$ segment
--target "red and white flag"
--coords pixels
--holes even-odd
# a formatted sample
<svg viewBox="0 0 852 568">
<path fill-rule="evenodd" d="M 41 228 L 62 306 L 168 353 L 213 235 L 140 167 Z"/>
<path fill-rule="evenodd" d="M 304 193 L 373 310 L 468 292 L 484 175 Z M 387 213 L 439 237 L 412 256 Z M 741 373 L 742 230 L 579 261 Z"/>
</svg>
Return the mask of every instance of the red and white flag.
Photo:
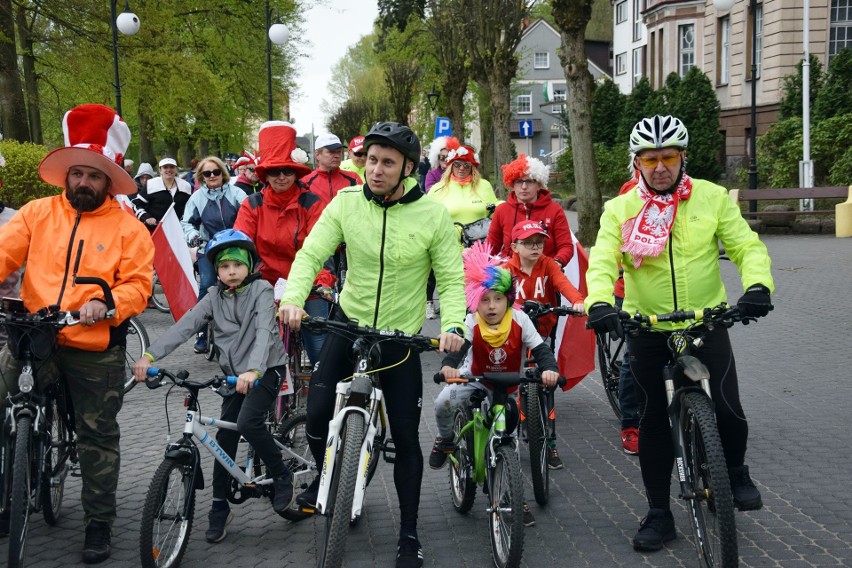
<svg viewBox="0 0 852 568">
<path fill-rule="evenodd" d="M 124 211 L 136 217 L 136 213 L 135 208 L 132 202 L 128 196 L 123 194 L 119 194 L 114 196 L 116 200 Z"/>
<path fill-rule="evenodd" d="M 198 284 L 194 275 L 193 266 L 193 260 L 184 238 L 182 226 L 172 205 L 166 213 L 152 234 L 152 238 L 155 246 L 154 265 L 172 314 L 176 322 L 182 315 L 197 303 L 198 295 Z"/>
<path fill-rule="evenodd" d="M 587 317 L 567 317 L 559 318 L 556 336 L 555 352 L 560 374 L 566 378 L 567 382 L 563 390 L 568 390 L 576 385 L 589 373 L 595 369 L 595 354 L 596 344 L 593 331 L 585 328 Z M 587 294 L 585 275 L 588 266 L 588 254 L 577 239 L 572 230 L 571 235 L 575 250 L 575 254 L 563 270 L 564 273 L 585 298 Z M 562 305 L 571 305 L 570 301 L 563 297 L 561 301 Z"/>
</svg>

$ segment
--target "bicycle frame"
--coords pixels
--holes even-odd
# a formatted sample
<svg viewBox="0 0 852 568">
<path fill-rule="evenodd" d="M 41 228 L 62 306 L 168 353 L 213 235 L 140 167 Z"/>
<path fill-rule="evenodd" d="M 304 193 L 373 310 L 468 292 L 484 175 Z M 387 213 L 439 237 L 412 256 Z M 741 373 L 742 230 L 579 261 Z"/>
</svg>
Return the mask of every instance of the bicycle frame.
<svg viewBox="0 0 852 568">
<path fill-rule="evenodd" d="M 482 402 L 479 407 L 471 407 L 472 419 L 462 427 L 457 436 L 459 440 L 472 429 L 474 440 L 473 463 L 473 480 L 480 485 L 486 480 L 486 470 L 488 466 L 494 466 L 495 445 L 509 444 L 516 449 L 516 439 L 511 432 L 506 432 L 506 424 L 505 399 L 508 395 L 506 393 L 494 392 L 495 402 L 489 406 L 486 398 Z M 449 458 L 454 465 L 459 465 L 455 455 L 451 454 Z M 498 403 L 496 399 L 502 393 L 504 401 Z M 485 416 L 483 415 L 482 406 L 488 406 Z"/>
</svg>

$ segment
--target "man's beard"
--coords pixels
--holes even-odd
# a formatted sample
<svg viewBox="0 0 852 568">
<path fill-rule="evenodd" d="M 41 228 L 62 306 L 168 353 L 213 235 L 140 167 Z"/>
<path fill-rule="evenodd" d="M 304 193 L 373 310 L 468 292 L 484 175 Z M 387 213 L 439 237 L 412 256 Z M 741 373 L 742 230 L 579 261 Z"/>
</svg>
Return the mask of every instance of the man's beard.
<svg viewBox="0 0 852 568">
<path fill-rule="evenodd" d="M 88 212 L 93 211 L 102 205 L 106 199 L 106 193 L 99 195 L 92 189 L 87 186 L 79 186 L 73 191 L 66 185 L 66 196 L 73 208 L 81 212 Z"/>
</svg>

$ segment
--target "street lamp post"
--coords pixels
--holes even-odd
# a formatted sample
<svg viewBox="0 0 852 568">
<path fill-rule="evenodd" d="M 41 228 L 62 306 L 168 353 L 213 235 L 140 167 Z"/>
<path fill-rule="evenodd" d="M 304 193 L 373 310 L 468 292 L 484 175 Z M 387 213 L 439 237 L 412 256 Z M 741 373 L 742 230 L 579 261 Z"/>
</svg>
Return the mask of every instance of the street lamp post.
<svg viewBox="0 0 852 568">
<path fill-rule="evenodd" d="M 111 19 L 114 72 L 114 81 L 116 104 L 116 111 L 120 117 L 122 115 L 121 96 L 118 54 L 118 49 L 117 44 L 119 31 L 125 35 L 134 35 L 139 31 L 140 25 L 139 18 L 129 9 L 129 0 L 125 0 L 125 10 L 119 15 L 117 15 L 117 0 L 111 0 Z"/>
<path fill-rule="evenodd" d="M 289 36 L 289 32 L 287 28 L 280 20 L 280 15 L 276 8 L 276 20 L 274 24 L 271 23 L 272 15 L 272 9 L 268 0 L 266 0 L 266 27 L 268 31 L 266 45 L 266 50 L 268 109 L 268 120 L 273 120 L 273 103 L 272 80 L 272 44 L 281 45 L 287 42 Z"/>
<path fill-rule="evenodd" d="M 748 174 L 749 189 L 757 189 L 758 185 L 758 176 L 756 156 L 756 144 L 757 128 L 756 109 L 757 87 L 757 33 L 758 29 L 757 12 L 757 4 L 756 0 L 750 0 L 750 8 L 752 20 L 751 65 L 751 96 L 750 127 L 751 131 L 750 142 L 750 158 Z M 749 212 L 757 212 L 757 202 L 752 199 L 749 203 Z"/>
</svg>

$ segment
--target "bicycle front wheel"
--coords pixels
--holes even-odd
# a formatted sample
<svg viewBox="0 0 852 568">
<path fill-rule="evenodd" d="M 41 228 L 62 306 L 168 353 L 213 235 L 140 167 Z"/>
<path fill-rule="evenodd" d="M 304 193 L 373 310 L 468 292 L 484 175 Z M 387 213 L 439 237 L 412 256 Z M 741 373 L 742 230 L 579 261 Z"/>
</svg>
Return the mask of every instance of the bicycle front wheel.
<svg viewBox="0 0 852 568">
<path fill-rule="evenodd" d="M 282 455 L 285 464 L 293 474 L 294 484 L 294 490 L 303 491 L 307 488 L 318 474 L 305 432 L 306 416 L 303 412 L 292 416 L 281 424 L 276 435 L 276 441 L 283 446 Z M 296 508 L 290 508 L 283 512 L 281 516 L 289 521 L 299 521 L 313 515 L 311 513 L 305 513 Z"/>
<path fill-rule="evenodd" d="M 621 421 L 622 415 L 619 398 L 619 384 L 622 361 L 619 359 L 625 339 L 616 340 L 609 334 L 596 334 L 598 366 L 606 398 L 617 418 Z"/>
<path fill-rule="evenodd" d="M 449 480 L 453 506 L 461 514 L 467 513 L 472 507 L 476 494 L 476 484 L 473 479 L 474 454 L 473 429 L 468 430 L 465 435 L 460 437 L 459 433 L 464 426 L 469 423 L 472 418 L 469 408 L 461 408 L 456 412 L 454 420 L 454 434 L 456 449 L 453 454 L 454 459 L 449 466 Z"/>
<path fill-rule="evenodd" d="M 136 381 L 133 375 L 133 365 L 147 350 L 150 344 L 147 332 L 139 320 L 135 317 L 131 317 L 128 321 L 126 339 L 126 343 L 124 351 L 125 365 L 125 378 L 124 391 L 126 395 L 136 385 Z"/>
<path fill-rule="evenodd" d="M 526 407 L 525 411 L 530 460 L 531 474 L 535 500 L 541 505 L 546 505 L 549 500 L 549 470 L 547 461 L 546 440 L 546 417 L 543 411 L 544 398 L 540 386 L 536 384 L 527 384 L 526 389 Z"/>
<path fill-rule="evenodd" d="M 173 568 L 179 565 L 187 545 L 193 521 L 195 501 L 194 466 L 185 464 L 173 459 L 165 459 L 155 472 L 147 493 L 143 509 L 140 536 L 140 555 L 141 565 L 145 568 Z"/>
<path fill-rule="evenodd" d="M 341 432 L 342 441 L 332 475 L 331 484 L 324 514 L 326 518 L 325 532 L 318 564 L 319 568 L 339 568 L 342 564 L 350 522 L 361 446 L 364 436 L 365 421 L 363 415 L 357 412 L 350 412 L 347 416 Z"/>
<path fill-rule="evenodd" d="M 513 448 L 507 445 L 497 447 L 495 466 L 490 469 L 489 481 L 489 498 L 490 502 L 489 523 L 493 560 L 497 568 L 514 568 L 520 565 L 523 550 L 524 538 L 523 509 L 523 487 L 517 454 Z"/>
<path fill-rule="evenodd" d="M 152 285 L 152 303 L 157 310 L 163 313 L 170 313 L 170 308 L 157 273 L 155 271 L 153 276 Z"/>
<path fill-rule="evenodd" d="M 699 559 L 704 567 L 733 567 L 738 565 L 738 551 L 734 507 L 727 467 L 713 409 L 707 397 L 701 393 L 691 392 L 684 395 L 681 416 L 681 427 L 685 435 L 686 471 L 693 495 L 687 500 Z"/>
<path fill-rule="evenodd" d="M 41 491 L 42 511 L 45 521 L 50 525 L 56 525 L 60 517 L 64 492 L 64 485 L 68 470 L 68 462 L 71 443 L 70 433 L 62 413 L 63 406 L 56 397 L 65 397 L 64 389 L 50 397 L 46 412 L 46 435 L 44 449 L 44 465 L 41 472 Z"/>
<path fill-rule="evenodd" d="M 32 419 L 28 416 L 21 416 L 17 421 L 16 427 L 14 455 L 12 467 L 12 476 L 8 547 L 8 568 L 19 568 L 24 566 L 26 544 L 29 522 L 30 502 L 33 480 L 32 476 L 33 456 Z"/>
</svg>

